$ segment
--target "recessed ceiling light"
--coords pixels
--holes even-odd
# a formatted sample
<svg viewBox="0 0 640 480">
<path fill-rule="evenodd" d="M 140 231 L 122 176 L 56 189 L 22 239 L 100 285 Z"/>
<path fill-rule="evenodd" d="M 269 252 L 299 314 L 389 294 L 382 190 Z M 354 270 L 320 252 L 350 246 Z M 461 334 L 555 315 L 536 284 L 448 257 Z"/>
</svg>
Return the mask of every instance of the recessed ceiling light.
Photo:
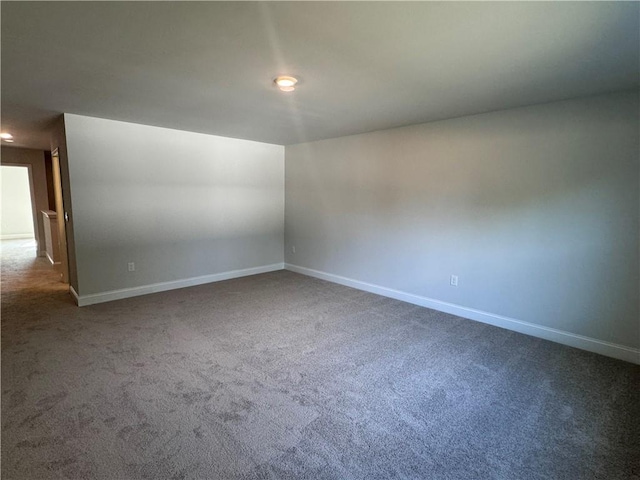
<svg viewBox="0 0 640 480">
<path fill-rule="evenodd" d="M 13 135 L 5 132 L 6 133 L 0 133 L 0 138 L 4 139 L 5 140 L 11 140 L 13 137 Z"/>
<path fill-rule="evenodd" d="M 274 82 L 282 92 L 290 92 L 295 90 L 295 86 L 298 82 L 297 78 L 290 76 L 279 76 L 274 79 Z"/>
</svg>

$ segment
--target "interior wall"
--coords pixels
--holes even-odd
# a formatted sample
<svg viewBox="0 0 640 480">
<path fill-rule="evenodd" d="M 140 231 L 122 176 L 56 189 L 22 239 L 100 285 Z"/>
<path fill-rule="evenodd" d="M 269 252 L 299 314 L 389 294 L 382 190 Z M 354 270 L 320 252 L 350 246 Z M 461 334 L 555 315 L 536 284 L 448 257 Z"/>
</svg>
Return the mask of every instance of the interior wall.
<svg viewBox="0 0 640 480">
<path fill-rule="evenodd" d="M 634 348 L 640 347 L 639 282 L 639 92 L 633 91 L 527 107 L 286 147 L 285 245 L 287 263 L 516 320 Z M 458 275 L 459 286 L 450 286 L 450 275 Z"/>
<path fill-rule="evenodd" d="M 283 263 L 284 199 L 284 147 L 275 145 L 66 114 L 64 118 L 73 213 L 71 221 L 74 233 L 78 294 L 82 296 L 277 264 Z M 129 262 L 135 262 L 135 272 L 128 271 Z"/>
<path fill-rule="evenodd" d="M 34 225 L 30 181 L 28 167 L 14 166 L 4 166 L 0 167 L 1 219 L 0 238 L 4 239 L 17 238 L 34 238 Z"/>
<path fill-rule="evenodd" d="M 48 210 L 48 199 L 46 177 L 44 158 L 44 152 L 41 150 L 2 146 L 0 152 L 2 165 L 9 165 L 30 166 L 33 184 L 35 203 L 34 215 L 35 235 L 38 256 L 45 256 L 46 252 L 46 248 L 44 230 L 44 222 L 40 212 L 43 210 Z"/>
</svg>

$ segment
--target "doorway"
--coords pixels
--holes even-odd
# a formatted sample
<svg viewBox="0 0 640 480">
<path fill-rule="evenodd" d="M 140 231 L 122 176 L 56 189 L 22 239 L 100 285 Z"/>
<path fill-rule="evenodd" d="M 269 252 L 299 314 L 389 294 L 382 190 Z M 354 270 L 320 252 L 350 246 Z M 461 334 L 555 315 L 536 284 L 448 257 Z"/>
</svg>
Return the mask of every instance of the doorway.
<svg viewBox="0 0 640 480">
<path fill-rule="evenodd" d="M 68 255 L 67 247 L 66 226 L 67 214 L 64 208 L 61 171 L 59 153 L 56 147 L 51 153 L 55 206 L 57 221 L 59 249 L 61 265 L 61 281 L 65 283 L 69 283 L 69 278 Z"/>
<path fill-rule="evenodd" d="M 34 257 L 38 253 L 35 238 L 35 233 L 37 226 L 35 199 L 33 193 L 33 183 L 30 166 L 15 166 L 1 165 L 0 170 L 0 189 L 1 193 L 0 206 L 1 211 L 0 234 L 0 240 L 21 240 L 21 243 L 31 243 L 34 249 Z"/>
</svg>

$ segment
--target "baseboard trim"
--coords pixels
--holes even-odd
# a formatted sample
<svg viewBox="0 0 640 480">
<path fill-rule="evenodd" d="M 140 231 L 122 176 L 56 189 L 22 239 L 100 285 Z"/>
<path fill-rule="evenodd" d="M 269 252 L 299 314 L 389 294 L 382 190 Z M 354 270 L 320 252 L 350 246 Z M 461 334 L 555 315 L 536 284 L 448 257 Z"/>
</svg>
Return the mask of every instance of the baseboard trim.
<svg viewBox="0 0 640 480">
<path fill-rule="evenodd" d="M 0 235 L 0 240 L 4 240 L 23 239 L 34 239 L 34 235 L 30 234 L 3 234 L 5 235 Z"/>
<path fill-rule="evenodd" d="M 284 268 L 290 271 L 336 283 L 383 296 L 462 317 L 562 344 L 611 357 L 640 365 L 640 349 L 636 349 L 548 327 L 538 325 L 466 307 L 384 287 L 329 273 L 291 264 L 285 263 Z"/>
<path fill-rule="evenodd" d="M 69 289 L 70 293 L 74 300 L 76 304 L 76 305 L 80 306 L 80 303 L 79 296 L 75 289 L 70 284 Z"/>
<path fill-rule="evenodd" d="M 43 256 L 47 256 L 46 257 L 50 263 L 54 266 L 59 265 L 62 263 L 60 262 L 55 262 L 53 258 L 49 255 L 49 252 L 44 252 Z"/>
<path fill-rule="evenodd" d="M 284 263 L 277 263 L 252 268 L 242 269 L 172 281 L 153 284 L 86 295 L 79 295 L 71 287 L 72 295 L 76 296 L 77 303 L 80 307 L 138 296 L 215 282 L 252 275 L 270 272 L 284 269 Z"/>
</svg>

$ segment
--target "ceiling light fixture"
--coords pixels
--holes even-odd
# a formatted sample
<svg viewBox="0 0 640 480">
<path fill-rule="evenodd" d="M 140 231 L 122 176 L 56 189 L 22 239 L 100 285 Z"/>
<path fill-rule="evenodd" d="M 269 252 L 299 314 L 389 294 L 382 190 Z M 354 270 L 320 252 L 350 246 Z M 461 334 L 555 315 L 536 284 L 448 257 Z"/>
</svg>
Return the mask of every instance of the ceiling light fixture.
<svg viewBox="0 0 640 480">
<path fill-rule="evenodd" d="M 297 78 L 290 76 L 279 76 L 274 79 L 274 82 L 282 92 L 290 92 L 295 90 L 295 86 L 298 82 Z"/>
<path fill-rule="evenodd" d="M 11 140 L 13 139 L 13 135 L 9 133 L 0 133 L 0 138 L 4 140 Z"/>
<path fill-rule="evenodd" d="M 7 143 L 12 143 L 15 141 L 12 139 L 2 139 Z"/>
</svg>

